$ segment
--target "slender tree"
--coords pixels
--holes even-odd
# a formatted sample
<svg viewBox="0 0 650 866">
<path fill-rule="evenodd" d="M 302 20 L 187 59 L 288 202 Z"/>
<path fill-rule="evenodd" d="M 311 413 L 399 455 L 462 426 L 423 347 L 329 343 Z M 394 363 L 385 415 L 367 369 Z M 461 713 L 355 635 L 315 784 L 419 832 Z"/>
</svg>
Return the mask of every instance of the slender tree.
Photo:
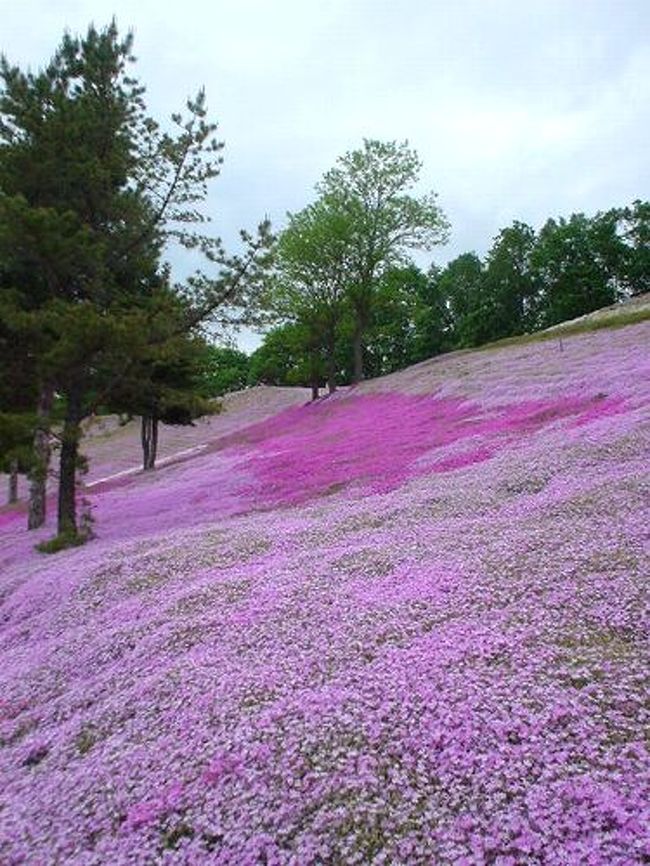
<svg viewBox="0 0 650 866">
<path fill-rule="evenodd" d="M 354 382 L 363 379 L 363 339 L 372 319 L 379 276 L 390 267 L 408 264 L 407 253 L 412 250 L 430 250 L 434 245 L 446 242 L 448 234 L 448 223 L 433 193 L 417 197 L 413 192 L 420 175 L 422 164 L 416 152 L 408 147 L 408 143 L 387 142 L 365 139 L 362 148 L 345 154 L 325 176 L 317 188 L 326 206 L 344 219 L 348 227 L 347 246 L 345 251 L 346 269 L 346 292 L 354 314 L 353 348 L 354 356 Z"/>
<path fill-rule="evenodd" d="M 489 339 L 494 340 L 523 333 L 535 327 L 540 302 L 538 281 L 532 268 L 531 259 L 535 248 L 536 240 L 534 229 L 524 223 L 515 221 L 512 225 L 500 231 L 487 255 L 483 280 L 484 292 L 487 302 L 486 306 L 489 311 Z"/>
</svg>

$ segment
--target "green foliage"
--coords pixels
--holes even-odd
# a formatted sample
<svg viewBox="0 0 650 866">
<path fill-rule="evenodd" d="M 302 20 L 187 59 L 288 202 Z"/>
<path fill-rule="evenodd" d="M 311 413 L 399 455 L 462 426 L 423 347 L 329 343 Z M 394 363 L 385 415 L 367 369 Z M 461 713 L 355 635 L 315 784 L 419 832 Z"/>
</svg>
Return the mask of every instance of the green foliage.
<svg viewBox="0 0 650 866">
<path fill-rule="evenodd" d="M 447 304 L 450 316 L 454 347 L 462 347 L 475 345 L 489 338 L 490 300 L 486 294 L 483 265 L 475 253 L 465 253 L 450 262 L 438 277 L 436 286 L 439 297 Z"/>
<path fill-rule="evenodd" d="M 429 292 L 427 276 L 413 265 L 401 268 L 395 267 L 385 272 L 378 281 L 372 319 L 368 330 L 367 347 L 364 357 L 366 375 L 374 377 L 388 374 L 428 356 L 421 353 L 422 347 L 416 340 L 418 326 L 422 324 L 424 314 L 428 308 L 423 299 Z"/>
<path fill-rule="evenodd" d="M 17 465 L 19 473 L 28 473 L 32 467 L 33 459 L 32 443 L 35 424 L 34 415 L 5 412 L 0 412 L 0 472 L 9 472 L 13 464 Z"/>
<path fill-rule="evenodd" d="M 500 231 L 483 261 L 474 253 L 462 254 L 442 268 L 432 267 L 425 276 L 408 259 L 412 249 L 430 249 L 447 238 L 448 225 L 432 194 L 418 198 L 412 194 L 422 166 L 416 154 L 405 144 L 365 140 L 362 148 L 343 155 L 317 186 L 318 200 L 292 217 L 278 244 L 277 271 L 267 293 L 268 307 L 279 321 L 295 325 L 297 330 L 273 330 L 252 360 L 252 377 L 277 382 L 316 380 L 324 367 L 332 389 L 337 382 L 358 381 L 363 371 L 376 377 L 440 352 L 473 347 L 527 333 L 579 316 L 650 289 L 650 203 L 637 201 L 630 207 L 548 221 L 539 232 L 518 220 Z"/>
<path fill-rule="evenodd" d="M 650 202 L 637 200 L 632 206 L 619 211 L 620 221 L 620 234 L 625 245 L 624 286 L 625 290 L 634 296 L 650 291 Z"/>
<path fill-rule="evenodd" d="M 368 375 L 380 376 L 448 350 L 555 337 L 554 332 L 538 332 L 556 320 L 579 317 L 643 288 L 650 277 L 646 263 L 650 206 L 636 201 L 631 208 L 616 209 L 590 217 L 575 214 L 567 220 L 549 221 L 538 234 L 527 224 L 516 222 L 499 233 L 483 262 L 475 253 L 464 253 L 442 268 L 432 267 L 426 275 L 414 266 L 392 267 L 381 273 L 375 284 L 372 312 L 368 321 L 364 361 Z M 302 317 L 294 325 L 272 330 L 251 359 L 252 381 L 264 381 L 274 384 L 309 384 L 309 313 L 315 318 L 316 307 L 308 307 L 306 299 Z M 350 382 L 354 376 L 353 357 L 350 349 L 355 328 L 354 311 L 343 295 L 332 347 L 337 382 Z M 574 333 L 640 321 L 647 317 L 645 310 L 618 310 L 609 315 L 562 329 L 562 333 Z"/>
<path fill-rule="evenodd" d="M 84 532 L 69 529 L 61 532 L 49 540 L 41 542 L 36 545 L 36 550 L 42 553 L 51 554 L 73 547 L 81 546 L 87 542 L 89 538 L 88 534 Z"/>
<path fill-rule="evenodd" d="M 165 423 L 186 424 L 203 414 L 209 414 L 213 410 L 203 394 L 202 383 L 208 345 L 200 336 L 185 331 L 184 322 L 188 312 L 186 304 L 165 284 L 160 284 L 151 295 L 146 313 L 148 321 L 141 331 L 139 341 L 131 340 L 128 348 L 129 366 L 112 385 L 105 401 L 110 411 L 132 415 L 153 416 Z M 107 379 L 119 363 L 118 355 L 126 351 L 117 334 L 109 351 L 101 361 L 106 365 L 101 378 Z M 129 324 L 126 328 L 127 340 L 138 332 L 135 326 Z M 140 311 L 131 311 L 137 322 L 141 316 Z"/>
<path fill-rule="evenodd" d="M 0 308 L 2 331 L 14 343 L 20 376 L 29 379 L 35 402 L 39 393 L 55 391 L 64 398 L 63 443 L 60 454 L 59 529 L 75 528 L 74 477 L 80 420 L 110 402 L 146 406 L 169 418 L 199 412 L 195 378 L 189 371 L 197 327 L 217 310 L 222 319 L 244 320 L 268 262 L 269 226 L 263 222 L 256 237 L 242 232 L 243 253 L 228 255 L 219 239 L 205 233 L 201 207 L 209 181 L 220 173 L 222 143 L 215 138 L 216 126 L 208 121 L 204 91 L 186 102 L 185 112 L 172 115 L 173 131 L 164 130 L 146 112 L 143 87 L 130 76 L 132 37 L 120 38 L 114 22 L 102 31 L 91 26 L 83 39 L 65 35 L 51 62 L 38 73 L 26 73 L 0 59 Z M 173 242 L 201 253 L 214 275 L 197 272 L 184 285 L 171 288 L 161 257 L 166 245 Z M 135 395 L 136 372 L 142 393 Z"/>
<path fill-rule="evenodd" d="M 416 340 L 428 345 L 433 349 L 462 348 L 476 346 L 524 334 L 584 315 L 650 288 L 650 262 L 648 248 L 650 233 L 650 204 L 636 201 L 631 208 L 615 209 L 590 217 L 580 214 L 548 221 L 538 233 L 525 224 L 516 222 L 499 233 L 483 263 L 473 252 L 459 256 L 434 276 L 427 299 L 428 311 L 419 319 Z"/>
<path fill-rule="evenodd" d="M 295 377 L 307 376 L 314 387 L 321 376 L 325 365 L 330 392 L 336 387 L 336 362 L 335 358 L 337 337 L 345 311 L 345 287 L 349 281 L 347 253 L 351 227 L 346 215 L 332 208 L 321 198 L 298 213 L 289 216 L 289 224 L 279 239 L 276 250 L 276 269 L 267 291 L 267 307 L 276 319 L 296 325 L 290 333 L 291 352 L 301 357 Z"/>
<path fill-rule="evenodd" d="M 489 340 L 525 332 L 535 326 L 536 321 L 539 285 L 538 280 L 531 267 L 531 259 L 536 245 L 535 232 L 529 225 L 515 221 L 512 226 L 502 230 L 495 240 L 486 260 L 484 276 L 484 296 L 486 300 L 483 313 L 486 318 L 485 333 L 489 333 Z"/>
<path fill-rule="evenodd" d="M 408 143 L 387 142 L 365 139 L 362 148 L 347 153 L 338 160 L 336 166 L 327 172 L 317 188 L 324 201 L 352 225 L 353 233 L 349 240 L 356 254 L 355 271 L 360 283 L 375 276 L 379 269 L 405 264 L 407 251 L 415 249 L 429 250 L 447 239 L 448 223 L 436 202 L 436 195 L 432 192 L 416 198 L 412 192 L 419 179 L 422 164 L 416 152 L 408 147 Z"/>
<path fill-rule="evenodd" d="M 422 165 L 416 152 L 408 147 L 408 143 L 387 142 L 365 139 L 362 148 L 345 154 L 325 176 L 317 188 L 326 207 L 341 216 L 348 228 L 345 255 L 346 295 L 354 316 L 354 381 L 363 377 L 363 338 L 373 318 L 379 278 L 392 268 L 409 265 L 408 252 L 417 249 L 427 250 L 447 240 L 449 226 L 445 216 L 437 204 L 434 192 L 416 198 L 412 191 L 418 182 Z"/>
<path fill-rule="evenodd" d="M 249 358 L 245 353 L 234 348 L 206 345 L 201 358 L 201 367 L 198 384 L 201 394 L 206 398 L 215 398 L 230 392 L 241 390 L 247 386 L 249 377 Z"/>
<path fill-rule="evenodd" d="M 414 361 L 419 361 L 439 354 L 448 351 L 454 347 L 454 322 L 451 311 L 448 298 L 441 289 L 440 280 L 442 269 L 432 265 L 418 289 L 418 304 L 414 315 L 413 355 Z"/>
<path fill-rule="evenodd" d="M 35 407 L 36 397 L 32 373 L 33 365 L 29 358 L 25 364 L 21 358 L 21 353 L 16 351 L 15 338 L 3 315 L 0 319 L 0 472 L 8 472 L 17 466 L 20 473 L 28 473 L 33 465 L 32 441 L 36 424 Z"/>
<path fill-rule="evenodd" d="M 532 257 L 532 264 L 540 283 L 540 312 L 538 326 L 545 327 L 577 317 L 615 302 L 619 297 L 618 275 L 623 273 L 624 253 L 623 243 L 617 233 L 617 215 L 615 211 L 589 218 L 582 214 L 573 214 L 569 219 L 549 220 L 540 230 Z"/>
<path fill-rule="evenodd" d="M 318 199 L 297 214 L 289 215 L 289 223 L 278 242 L 275 277 L 267 293 L 268 307 L 278 320 L 301 325 L 302 348 L 312 386 L 321 374 L 324 362 L 329 388 L 333 390 L 339 377 L 339 341 L 344 335 L 351 345 L 352 379 L 357 380 L 363 376 L 364 351 L 362 342 L 369 328 L 376 328 L 365 359 L 373 374 L 401 362 L 386 359 L 405 352 L 419 295 L 414 285 L 412 298 L 405 300 L 408 279 L 401 284 L 399 301 L 389 298 L 390 273 L 409 267 L 408 252 L 413 249 L 428 249 L 446 239 L 448 225 L 432 193 L 419 197 L 412 195 L 422 166 L 416 153 L 403 143 L 364 140 L 363 147 L 342 156 L 317 187 Z M 412 309 L 410 317 L 403 310 L 404 304 Z"/>
<path fill-rule="evenodd" d="M 248 383 L 252 385 L 262 384 L 279 386 L 292 385 L 306 386 L 311 384 L 311 369 L 310 364 L 309 331 L 300 323 L 289 323 L 275 327 L 267 332 L 262 345 L 251 354 L 249 361 Z M 324 365 L 321 358 L 321 366 L 319 372 L 319 382 L 323 379 Z"/>
</svg>

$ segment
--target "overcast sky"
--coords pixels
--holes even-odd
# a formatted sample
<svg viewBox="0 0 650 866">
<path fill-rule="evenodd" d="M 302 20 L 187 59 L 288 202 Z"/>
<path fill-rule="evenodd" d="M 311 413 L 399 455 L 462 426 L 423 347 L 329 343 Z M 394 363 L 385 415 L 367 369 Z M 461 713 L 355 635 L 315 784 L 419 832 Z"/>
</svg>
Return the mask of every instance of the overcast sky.
<svg viewBox="0 0 650 866">
<path fill-rule="evenodd" d="M 91 20 L 101 27 L 115 14 L 121 31 L 134 30 L 138 78 L 147 86 L 149 111 L 159 119 L 167 116 L 204 84 L 211 112 L 226 146 L 222 176 L 214 182 L 208 208 L 223 239 L 233 243 L 239 227 L 253 227 L 268 213 L 276 229 L 283 227 L 286 211 L 297 211 L 312 200 L 314 185 L 340 154 L 361 144 L 363 137 L 409 141 L 423 159 L 422 191 L 435 190 L 452 226 L 451 241 L 430 257 L 441 264 L 469 249 L 484 255 L 497 231 L 517 218 L 537 228 L 549 217 L 580 211 L 590 213 L 650 196 L 650 0 L 301 0 L 187 0 L 167 3 L 157 0 L 0 0 L 0 46 L 11 61 L 36 68 L 48 60 L 64 29 L 82 33 Z M 257 340 L 246 336 L 241 344 L 249 349 Z"/>
</svg>

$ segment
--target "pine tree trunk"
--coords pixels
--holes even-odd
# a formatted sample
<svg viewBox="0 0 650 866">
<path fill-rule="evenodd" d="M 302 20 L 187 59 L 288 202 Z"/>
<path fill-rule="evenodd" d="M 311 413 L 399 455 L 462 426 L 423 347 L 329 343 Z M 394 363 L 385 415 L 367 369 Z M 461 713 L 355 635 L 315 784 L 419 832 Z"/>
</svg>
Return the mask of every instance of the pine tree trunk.
<svg viewBox="0 0 650 866">
<path fill-rule="evenodd" d="M 154 469 L 157 457 L 159 420 L 156 414 L 150 415 L 143 415 L 141 419 L 141 440 L 143 452 L 143 469 L 146 471 Z"/>
<path fill-rule="evenodd" d="M 151 437 L 151 417 L 143 415 L 141 418 L 141 441 L 143 456 L 143 470 L 147 470 L 149 466 L 150 443 Z"/>
<path fill-rule="evenodd" d="M 37 406 L 37 427 L 34 436 L 33 448 L 34 452 L 34 466 L 30 473 L 29 493 L 28 530 L 38 529 L 46 522 L 46 488 L 50 457 L 50 442 L 47 424 L 53 401 L 53 390 L 51 386 L 46 386 L 41 390 Z"/>
<path fill-rule="evenodd" d="M 311 401 L 315 401 L 319 399 L 319 384 L 317 379 L 315 380 L 312 379 L 311 386 Z"/>
<path fill-rule="evenodd" d="M 68 406 L 62 434 L 60 458 L 58 502 L 58 522 L 57 529 L 58 535 L 69 534 L 73 536 L 77 534 L 76 494 L 76 476 L 78 460 L 78 450 L 81 433 L 80 423 L 81 419 L 80 399 L 76 393 L 72 392 L 68 395 Z"/>
<path fill-rule="evenodd" d="M 12 460 L 10 465 L 9 480 L 8 504 L 15 504 L 18 500 L 18 474 L 19 466 L 17 460 Z"/>
<path fill-rule="evenodd" d="M 157 414 L 152 417 L 152 433 L 151 442 L 150 469 L 154 469 L 157 459 L 158 443 L 159 421 Z"/>
</svg>

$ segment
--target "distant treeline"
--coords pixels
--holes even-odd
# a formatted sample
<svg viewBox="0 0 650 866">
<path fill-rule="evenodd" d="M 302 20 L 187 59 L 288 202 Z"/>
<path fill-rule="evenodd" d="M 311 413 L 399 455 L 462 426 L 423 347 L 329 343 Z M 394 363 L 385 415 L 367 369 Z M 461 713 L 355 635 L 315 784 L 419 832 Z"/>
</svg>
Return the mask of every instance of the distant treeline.
<svg viewBox="0 0 650 866">
<path fill-rule="evenodd" d="M 370 318 L 363 345 L 363 367 L 366 376 L 381 376 L 435 355 L 455 349 L 478 346 L 504 338 L 540 330 L 650 290 L 650 202 L 637 201 L 628 207 L 616 208 L 590 216 L 579 213 L 566 218 L 549 219 L 539 231 L 519 221 L 500 231 L 483 260 L 473 252 L 462 254 L 442 268 L 433 265 L 427 273 L 412 265 L 388 268 L 377 280 Z M 263 343 L 249 358 L 244 376 L 245 357 L 239 353 L 239 382 L 306 386 L 313 383 L 314 363 L 308 325 L 296 317 L 268 330 Z M 345 305 L 337 327 L 335 350 L 336 384 L 347 384 L 354 379 L 353 341 L 354 319 L 352 308 Z M 326 361 L 324 349 L 318 349 L 318 383 L 325 385 Z"/>
</svg>

